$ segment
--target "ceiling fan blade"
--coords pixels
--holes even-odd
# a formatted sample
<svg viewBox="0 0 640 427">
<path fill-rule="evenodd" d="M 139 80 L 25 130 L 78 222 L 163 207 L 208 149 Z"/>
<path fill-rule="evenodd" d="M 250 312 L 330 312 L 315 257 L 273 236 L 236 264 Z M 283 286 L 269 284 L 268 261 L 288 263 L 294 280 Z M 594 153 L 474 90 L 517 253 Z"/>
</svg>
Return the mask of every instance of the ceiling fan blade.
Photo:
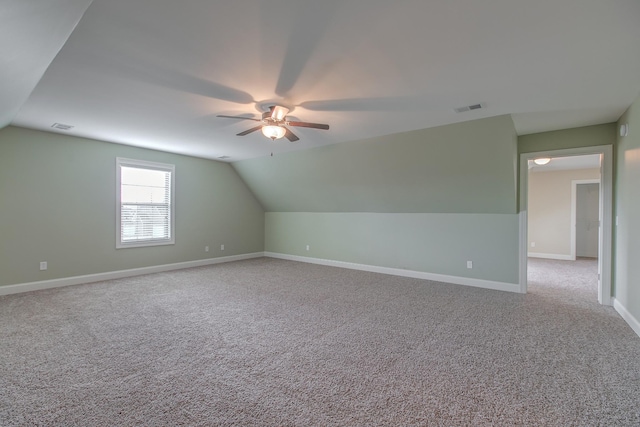
<svg viewBox="0 0 640 427">
<path fill-rule="evenodd" d="M 286 130 L 285 137 L 291 142 L 295 142 L 299 140 L 299 138 L 289 130 L 290 129 L 285 128 Z"/>
<path fill-rule="evenodd" d="M 275 106 L 270 107 L 271 111 L 271 117 L 272 119 L 277 121 L 281 121 L 285 119 L 286 115 L 289 111 L 289 109 L 285 107 L 277 105 L 273 105 Z"/>
<path fill-rule="evenodd" d="M 244 136 L 261 129 L 262 128 L 262 124 L 258 126 L 254 127 L 244 131 L 237 134 L 237 136 Z"/>
<path fill-rule="evenodd" d="M 233 119 L 250 120 L 257 121 L 261 121 L 260 119 L 250 118 L 251 117 L 234 116 L 222 115 L 218 115 L 215 117 L 229 118 Z"/>
<path fill-rule="evenodd" d="M 286 123 L 288 125 L 296 127 L 303 127 L 319 129 L 328 130 L 330 125 L 326 124 L 321 124 L 304 122 L 290 121 Z"/>
</svg>

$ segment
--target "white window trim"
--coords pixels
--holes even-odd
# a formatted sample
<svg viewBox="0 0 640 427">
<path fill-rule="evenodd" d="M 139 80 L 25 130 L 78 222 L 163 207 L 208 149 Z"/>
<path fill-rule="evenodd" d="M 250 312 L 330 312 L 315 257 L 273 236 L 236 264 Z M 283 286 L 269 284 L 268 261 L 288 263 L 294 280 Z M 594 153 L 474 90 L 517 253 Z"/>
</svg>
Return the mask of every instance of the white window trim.
<svg viewBox="0 0 640 427">
<path fill-rule="evenodd" d="M 145 247 L 167 245 L 171 245 L 175 244 L 175 165 L 117 157 L 116 160 L 116 249 L 140 247 Z M 128 242 L 121 242 L 121 167 L 128 167 L 143 168 L 167 171 L 171 172 L 170 211 L 170 238 L 168 239 L 146 241 Z"/>
</svg>

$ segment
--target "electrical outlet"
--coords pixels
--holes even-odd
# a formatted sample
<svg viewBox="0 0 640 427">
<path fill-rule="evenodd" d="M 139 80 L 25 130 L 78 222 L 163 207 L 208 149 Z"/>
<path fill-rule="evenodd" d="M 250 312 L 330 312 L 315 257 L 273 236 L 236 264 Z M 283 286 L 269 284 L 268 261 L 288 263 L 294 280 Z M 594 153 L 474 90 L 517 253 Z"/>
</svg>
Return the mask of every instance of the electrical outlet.
<svg viewBox="0 0 640 427">
<path fill-rule="evenodd" d="M 209 252 L 209 246 L 205 246 L 205 252 Z"/>
<path fill-rule="evenodd" d="M 472 269 L 473 268 L 473 264 L 472 261 L 467 261 L 467 267 L 468 269 Z"/>
<path fill-rule="evenodd" d="M 42 271 L 47 270 L 48 266 L 47 262 L 46 261 L 44 262 L 40 262 L 40 270 Z"/>
<path fill-rule="evenodd" d="M 221 244 L 220 249 L 222 251 L 226 250 L 225 249 L 225 245 L 223 244 Z"/>
<path fill-rule="evenodd" d="M 531 247 L 536 247 L 536 243 L 535 242 L 531 242 Z"/>
<path fill-rule="evenodd" d="M 310 246 L 308 245 L 306 245 L 306 251 L 309 251 L 310 250 Z"/>
</svg>

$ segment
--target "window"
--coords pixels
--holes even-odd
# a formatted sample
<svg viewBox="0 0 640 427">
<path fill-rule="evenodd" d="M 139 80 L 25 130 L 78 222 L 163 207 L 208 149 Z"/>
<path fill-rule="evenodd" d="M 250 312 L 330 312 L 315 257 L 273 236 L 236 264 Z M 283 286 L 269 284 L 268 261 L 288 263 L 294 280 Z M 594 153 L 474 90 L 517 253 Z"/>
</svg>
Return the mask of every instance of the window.
<svg viewBox="0 0 640 427">
<path fill-rule="evenodd" d="M 115 248 L 122 248 L 161 245 L 175 244 L 174 227 L 174 182 L 175 166 L 171 165 L 121 158 L 116 158 L 117 239 Z"/>
</svg>

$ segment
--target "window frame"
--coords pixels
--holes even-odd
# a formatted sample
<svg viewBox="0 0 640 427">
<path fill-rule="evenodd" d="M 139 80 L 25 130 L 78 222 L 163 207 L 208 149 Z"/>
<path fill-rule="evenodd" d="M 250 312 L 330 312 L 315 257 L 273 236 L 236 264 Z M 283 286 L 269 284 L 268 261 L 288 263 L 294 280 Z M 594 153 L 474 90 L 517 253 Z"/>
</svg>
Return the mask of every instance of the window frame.
<svg viewBox="0 0 640 427">
<path fill-rule="evenodd" d="M 170 245 L 175 245 L 175 165 L 120 157 L 116 157 L 116 249 Z M 170 183 L 169 212 L 170 216 L 169 223 L 169 239 L 153 239 L 141 241 L 125 242 L 122 241 L 122 203 L 121 194 L 122 184 L 121 180 L 122 176 L 122 167 L 145 169 L 166 172 L 170 172 Z"/>
</svg>

